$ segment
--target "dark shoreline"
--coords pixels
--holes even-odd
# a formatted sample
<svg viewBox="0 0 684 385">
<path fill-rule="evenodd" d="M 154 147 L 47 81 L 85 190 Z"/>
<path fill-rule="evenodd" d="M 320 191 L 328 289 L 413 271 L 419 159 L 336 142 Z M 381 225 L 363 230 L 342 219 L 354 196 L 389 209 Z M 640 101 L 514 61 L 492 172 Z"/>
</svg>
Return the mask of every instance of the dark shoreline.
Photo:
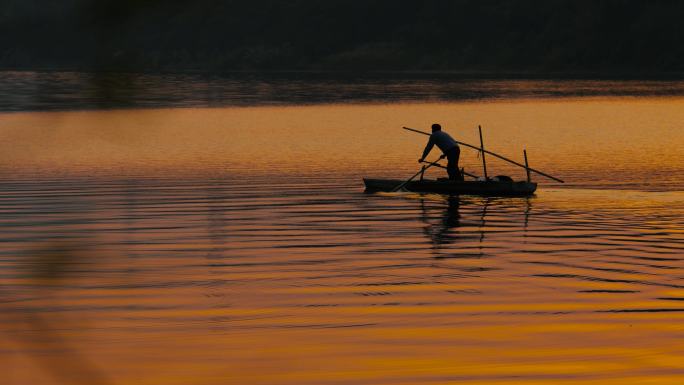
<svg viewBox="0 0 684 385">
<path fill-rule="evenodd" d="M 517 0 L 468 0 L 434 1 L 384 0 L 357 2 L 338 0 L 321 1 L 235 0 L 199 0 L 192 2 L 152 0 L 147 1 L 125 0 L 9 0 L 0 21 L 0 68 L 18 70 L 155 73 L 192 73 L 239 76 L 278 76 L 282 74 L 305 73 L 309 76 L 348 76 L 377 78 L 383 76 L 491 79 L 684 79 L 684 30 L 681 25 L 684 3 L 667 0 Z"/>
<path fill-rule="evenodd" d="M 575 74 L 563 78 L 528 74 L 506 74 L 423 71 L 360 72 L 356 71 L 247 71 L 216 73 L 193 71 L 163 73 L 159 72 L 91 72 L 52 70 L 28 71 L 0 71 L 0 112 L 76 110 L 135 108 L 293 106 L 328 104 L 370 104 L 442 102 L 462 102 L 478 100 L 547 99 L 577 97 L 684 97 L 684 80 L 680 78 L 604 78 Z"/>
<path fill-rule="evenodd" d="M 369 70 L 365 71 L 319 70 L 240 70 L 212 71 L 193 69 L 172 69 L 156 70 L 142 69 L 138 70 L 122 69 L 114 69 L 100 70 L 89 68 L 65 68 L 43 67 L 36 66 L 28 68 L 0 67 L 0 72 L 71 73 L 92 74 L 167 75 L 194 75 L 212 77 L 241 78 L 272 78 L 317 79 L 448 79 L 501 80 L 626 80 L 684 80 L 684 72 L 675 71 L 669 72 L 571 71 L 499 71 L 459 70 L 448 71 L 442 70 Z"/>
</svg>

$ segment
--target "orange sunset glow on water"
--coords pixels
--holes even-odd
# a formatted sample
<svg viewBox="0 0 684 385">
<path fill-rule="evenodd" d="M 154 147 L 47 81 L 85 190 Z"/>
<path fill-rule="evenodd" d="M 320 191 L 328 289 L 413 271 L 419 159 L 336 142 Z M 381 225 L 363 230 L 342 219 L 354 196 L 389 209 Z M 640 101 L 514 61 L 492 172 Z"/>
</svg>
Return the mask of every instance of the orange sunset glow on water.
<svg viewBox="0 0 684 385">
<path fill-rule="evenodd" d="M 424 144 L 421 136 L 400 129 L 405 126 L 427 129 L 432 121 L 439 121 L 455 138 L 470 143 L 478 143 L 477 125 L 483 126 L 486 147 L 522 162 L 522 149 L 527 149 L 532 166 L 564 175 L 569 183 L 587 185 L 605 183 L 651 189 L 681 185 L 684 133 L 680 126 L 684 118 L 684 101 L 680 98 L 622 98 L 579 99 L 513 100 L 459 103 L 430 103 L 375 105 L 327 105 L 323 106 L 165 109 L 80 112 L 16 113 L 0 116 L 6 145 L 0 155 L 2 167 L 10 178 L 21 178 L 22 174 L 65 175 L 164 176 L 269 177 L 281 180 L 294 176 L 359 177 L 372 174 L 399 177 L 411 172 Z M 481 164 L 476 152 L 465 148 L 461 157 L 465 169 L 480 173 Z M 492 169 L 522 178 L 525 173 L 493 158 Z"/>
<path fill-rule="evenodd" d="M 0 385 L 684 385 L 684 0 L 424 0 L 322 1 L 4 0 L 0 12 Z"/>
<path fill-rule="evenodd" d="M 0 262 L 3 286 L 0 359 L 4 366 L 2 384 L 559 384 L 678 384 L 684 377 L 684 261 L 684 169 L 683 144 L 684 99 L 680 97 L 577 97 L 418 103 L 133 109 L 0 113 L 3 247 Z M 531 166 L 565 179 L 565 185 L 533 177 L 541 185 L 534 196 L 521 198 L 461 196 L 409 193 L 363 193 L 362 176 L 407 178 L 416 171 L 426 137 L 400 129 L 405 126 L 426 130 L 436 121 L 461 142 L 478 143 L 477 125 L 482 125 L 486 147 L 521 162 L 523 149 L 527 149 Z M 481 174 L 481 159 L 475 151 L 463 149 L 460 162 L 466 171 Z M 488 157 L 490 172 L 525 179 L 525 172 Z M 431 177 L 443 177 L 443 169 L 427 173 Z"/>
</svg>

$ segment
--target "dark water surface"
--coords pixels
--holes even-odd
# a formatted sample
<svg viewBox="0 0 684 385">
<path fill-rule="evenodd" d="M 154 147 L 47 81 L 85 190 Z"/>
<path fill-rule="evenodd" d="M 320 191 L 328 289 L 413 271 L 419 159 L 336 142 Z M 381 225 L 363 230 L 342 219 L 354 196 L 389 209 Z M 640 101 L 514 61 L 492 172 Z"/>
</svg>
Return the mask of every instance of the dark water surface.
<svg viewBox="0 0 684 385">
<path fill-rule="evenodd" d="M 496 80 L 462 86 L 378 81 L 346 88 L 319 82 L 258 87 L 259 82 L 217 83 L 214 96 L 198 97 L 214 84 L 139 75 L 133 83 L 152 78 L 145 91 L 112 103 L 87 94 L 87 75 L 51 74 L 36 92 L 36 78 L 45 74 L 4 74 L 15 92 L 3 91 L 0 122 L 0 383 L 5 384 L 533 384 L 678 384 L 684 381 L 684 251 L 684 100 L 678 93 L 679 83 L 579 82 Z M 424 129 L 437 120 L 460 140 L 477 143 L 477 125 L 483 125 L 487 147 L 520 161 L 526 147 L 533 166 L 568 181 L 563 185 L 542 180 L 537 194 L 529 198 L 452 197 L 414 193 L 364 194 L 362 176 L 405 178 L 414 173 L 425 138 L 400 129 L 404 125 Z M 478 154 L 463 150 L 462 163 L 470 172 L 481 173 Z M 490 170 L 523 179 L 524 173 L 488 158 Z M 488 97 L 448 97 L 486 89 Z M 393 103 L 392 89 L 412 103 Z M 18 87 L 20 76 L 34 76 Z"/>
<path fill-rule="evenodd" d="M 265 74 L 243 73 L 220 75 L 183 74 L 90 73 L 68 72 L 0 72 L 0 111 L 35 111 L 167 107 L 203 107 L 371 103 L 424 102 L 453 102 L 475 100 L 501 100 L 523 98 L 601 97 L 611 96 L 634 97 L 665 97 L 684 96 L 684 81 L 663 80 L 505 79 L 498 78 L 484 79 L 455 74 L 425 73 L 367 74 L 363 75 L 332 73 L 283 73 Z"/>
</svg>

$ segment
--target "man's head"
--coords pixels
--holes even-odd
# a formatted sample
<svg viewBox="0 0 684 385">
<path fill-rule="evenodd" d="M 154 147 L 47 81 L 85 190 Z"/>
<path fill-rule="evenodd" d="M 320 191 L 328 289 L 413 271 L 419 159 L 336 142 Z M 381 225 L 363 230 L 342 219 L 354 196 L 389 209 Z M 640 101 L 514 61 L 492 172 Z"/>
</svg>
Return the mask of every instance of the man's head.
<svg viewBox="0 0 684 385">
<path fill-rule="evenodd" d="M 442 131 L 441 130 L 441 125 L 436 123 L 434 124 L 432 124 L 432 132 Z"/>
</svg>

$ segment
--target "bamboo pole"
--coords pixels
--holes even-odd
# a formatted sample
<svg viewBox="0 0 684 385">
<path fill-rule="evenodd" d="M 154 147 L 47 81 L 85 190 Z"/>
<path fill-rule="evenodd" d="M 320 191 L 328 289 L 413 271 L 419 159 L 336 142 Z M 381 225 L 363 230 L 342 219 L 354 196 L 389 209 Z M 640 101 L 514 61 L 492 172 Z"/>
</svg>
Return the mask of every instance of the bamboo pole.
<svg viewBox="0 0 684 385">
<path fill-rule="evenodd" d="M 493 156 L 513 164 L 526 169 L 525 165 L 519 163 L 503 156 L 489 151 L 485 150 L 486 153 Z M 538 170 L 528 167 L 529 171 L 531 171 L 537 174 L 541 175 L 545 177 L 559 182 L 564 184 L 564 181 L 560 179 L 547 174 Z M 458 144 L 480 151 L 481 149 L 476 146 L 467 143 L 456 141 Z M 430 136 L 430 134 L 426 132 L 419 130 L 406 127 L 402 127 L 404 129 L 425 135 Z"/>
<path fill-rule="evenodd" d="M 482 159 L 484 178 L 486 180 L 488 180 L 487 170 L 486 166 L 485 153 L 482 133 L 481 126 L 478 125 L 479 134 L 480 142 L 480 146 Z"/>
<path fill-rule="evenodd" d="M 524 153 L 525 167 L 527 177 L 527 181 L 528 183 L 531 182 L 530 169 L 529 170 L 528 160 L 527 156 L 526 149 L 524 149 L 523 152 Z"/>
<path fill-rule="evenodd" d="M 478 176 L 473 174 L 471 174 L 461 169 L 461 172 L 465 175 L 471 177 L 475 179 L 478 179 Z M 447 167 L 443 165 L 438 163 L 433 166 L 444 169 L 447 169 Z M 421 163 L 429 163 L 431 162 L 424 161 Z"/>
<path fill-rule="evenodd" d="M 437 165 L 440 160 L 444 158 L 440 157 L 435 161 L 430 163 L 426 166 L 422 166 L 421 170 L 419 171 L 408 179 L 391 190 L 391 192 L 396 192 L 400 190 L 404 187 L 419 175 L 425 172 L 425 170 L 435 165 Z"/>
</svg>

